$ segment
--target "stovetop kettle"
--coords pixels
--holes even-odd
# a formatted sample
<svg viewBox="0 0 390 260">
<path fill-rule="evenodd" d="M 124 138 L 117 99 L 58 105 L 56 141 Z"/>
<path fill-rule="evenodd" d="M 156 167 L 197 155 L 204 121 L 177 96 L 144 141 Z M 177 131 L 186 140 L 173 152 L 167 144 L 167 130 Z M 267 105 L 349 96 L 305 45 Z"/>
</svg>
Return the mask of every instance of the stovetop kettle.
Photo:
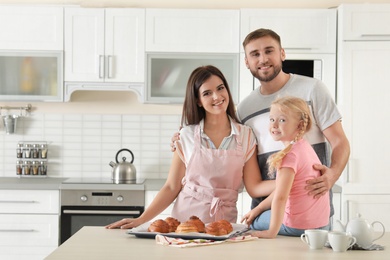
<svg viewBox="0 0 390 260">
<path fill-rule="evenodd" d="M 128 149 L 124 148 L 117 152 L 115 159 L 116 159 L 116 163 L 112 161 L 108 164 L 112 167 L 112 178 L 113 182 L 117 184 L 124 183 L 135 183 L 136 181 L 136 169 L 134 165 L 133 166 L 134 157 L 133 153 Z M 122 157 L 122 161 L 120 163 L 118 160 L 118 156 L 122 151 L 126 151 L 130 153 L 132 157 L 131 162 L 126 161 L 126 157 Z"/>
</svg>

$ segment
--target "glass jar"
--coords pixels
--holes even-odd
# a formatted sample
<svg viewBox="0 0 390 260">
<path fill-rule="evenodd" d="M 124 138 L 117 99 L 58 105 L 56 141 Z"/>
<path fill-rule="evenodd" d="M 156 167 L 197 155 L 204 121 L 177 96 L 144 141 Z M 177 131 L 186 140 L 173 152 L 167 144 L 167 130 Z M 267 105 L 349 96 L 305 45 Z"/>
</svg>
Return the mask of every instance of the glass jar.
<svg viewBox="0 0 390 260">
<path fill-rule="evenodd" d="M 35 158 L 39 158 L 39 145 L 37 144 L 33 144 L 31 152 L 32 156 L 32 158 L 37 159 Z"/>
<path fill-rule="evenodd" d="M 48 151 L 47 146 L 46 144 L 42 144 L 40 148 L 41 148 L 40 151 L 41 155 L 40 153 L 40 158 L 45 159 L 47 158 L 47 153 Z"/>
<path fill-rule="evenodd" d="M 25 144 L 24 147 L 23 151 L 24 157 L 25 158 L 31 158 L 31 144 Z"/>
<path fill-rule="evenodd" d="M 47 175 L 47 165 L 45 161 L 40 161 L 39 174 L 42 175 Z"/>
<path fill-rule="evenodd" d="M 17 158 L 22 158 L 23 156 L 23 144 L 19 143 L 18 142 L 16 152 Z"/>
<path fill-rule="evenodd" d="M 38 175 L 39 173 L 40 163 L 37 161 L 33 161 L 32 164 L 32 174 L 34 175 Z"/>
<path fill-rule="evenodd" d="M 22 175 L 23 171 L 23 161 L 17 161 L 16 164 L 16 175 Z"/>
<path fill-rule="evenodd" d="M 31 162 L 29 161 L 24 161 L 23 170 L 23 175 L 30 175 L 31 173 Z"/>
</svg>

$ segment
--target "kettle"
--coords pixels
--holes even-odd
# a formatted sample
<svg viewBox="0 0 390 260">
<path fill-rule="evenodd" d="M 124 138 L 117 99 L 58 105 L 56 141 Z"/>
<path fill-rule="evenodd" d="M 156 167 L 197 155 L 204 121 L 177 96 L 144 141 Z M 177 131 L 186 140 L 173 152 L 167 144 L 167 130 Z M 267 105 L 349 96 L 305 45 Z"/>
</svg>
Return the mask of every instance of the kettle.
<svg viewBox="0 0 390 260">
<path fill-rule="evenodd" d="M 134 165 L 132 164 L 134 160 L 134 156 L 132 152 L 128 149 L 125 149 L 125 148 L 118 151 L 115 158 L 116 159 L 116 163 L 112 161 L 108 164 L 112 167 L 112 178 L 113 182 L 117 184 L 124 183 L 135 183 L 136 179 L 136 169 Z M 126 151 L 130 153 L 132 157 L 131 162 L 126 162 L 126 157 L 122 157 L 122 161 L 120 163 L 118 160 L 118 156 L 122 151 Z"/>
<path fill-rule="evenodd" d="M 379 221 L 375 221 L 371 224 L 366 220 L 362 218 L 360 214 L 358 213 L 356 218 L 349 220 L 349 222 L 345 225 L 343 225 L 338 219 L 337 221 L 343 228 L 344 231 L 352 234 L 356 239 L 356 244 L 364 248 L 367 248 L 371 246 L 373 242 L 384 236 L 385 232 L 385 228 L 383 224 Z M 373 226 L 374 224 L 378 224 L 382 226 L 382 230 L 380 235 L 374 238 L 374 231 Z"/>
</svg>

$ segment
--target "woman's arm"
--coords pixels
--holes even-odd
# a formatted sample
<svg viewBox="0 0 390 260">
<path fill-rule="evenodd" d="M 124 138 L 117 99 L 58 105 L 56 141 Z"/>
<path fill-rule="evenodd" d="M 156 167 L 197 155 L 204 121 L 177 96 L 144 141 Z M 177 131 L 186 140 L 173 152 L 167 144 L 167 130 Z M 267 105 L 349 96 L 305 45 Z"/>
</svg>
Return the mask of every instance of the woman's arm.
<svg viewBox="0 0 390 260">
<path fill-rule="evenodd" d="M 182 187 L 181 182 L 185 174 L 185 165 L 176 152 L 175 152 L 173 156 L 172 162 L 168 176 L 167 180 L 162 188 L 158 193 L 149 206 L 140 217 L 134 219 L 126 218 L 106 226 L 108 229 L 119 228 L 126 229 L 135 227 L 140 225 L 152 219 L 160 213 L 165 209 L 175 200 L 179 193 Z"/>
<path fill-rule="evenodd" d="M 262 238 L 275 238 L 279 231 L 283 221 L 285 210 L 286 203 L 294 180 L 295 174 L 292 168 L 282 168 L 278 170 L 276 181 L 276 186 L 273 199 L 272 198 L 271 211 L 271 218 L 270 223 L 269 230 L 260 231 L 256 231 L 251 234 Z"/>
</svg>

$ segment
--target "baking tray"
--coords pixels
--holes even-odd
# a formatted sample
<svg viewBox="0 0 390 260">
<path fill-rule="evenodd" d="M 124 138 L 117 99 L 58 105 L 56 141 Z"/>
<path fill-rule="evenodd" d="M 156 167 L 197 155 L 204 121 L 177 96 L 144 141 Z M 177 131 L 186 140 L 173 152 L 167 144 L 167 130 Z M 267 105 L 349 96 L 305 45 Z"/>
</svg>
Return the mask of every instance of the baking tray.
<svg viewBox="0 0 390 260">
<path fill-rule="evenodd" d="M 232 223 L 233 228 L 232 232 L 226 235 L 220 236 L 210 235 L 210 234 L 194 232 L 190 233 L 176 233 L 172 232 L 168 233 L 148 232 L 147 230 L 151 223 L 152 222 L 147 222 L 135 228 L 133 228 L 127 231 L 127 234 L 133 235 L 139 238 L 152 238 L 154 239 L 157 234 L 160 234 L 169 237 L 187 239 L 206 239 L 218 241 L 220 240 L 224 240 L 243 234 L 249 230 L 247 226 L 248 225 Z"/>
</svg>

